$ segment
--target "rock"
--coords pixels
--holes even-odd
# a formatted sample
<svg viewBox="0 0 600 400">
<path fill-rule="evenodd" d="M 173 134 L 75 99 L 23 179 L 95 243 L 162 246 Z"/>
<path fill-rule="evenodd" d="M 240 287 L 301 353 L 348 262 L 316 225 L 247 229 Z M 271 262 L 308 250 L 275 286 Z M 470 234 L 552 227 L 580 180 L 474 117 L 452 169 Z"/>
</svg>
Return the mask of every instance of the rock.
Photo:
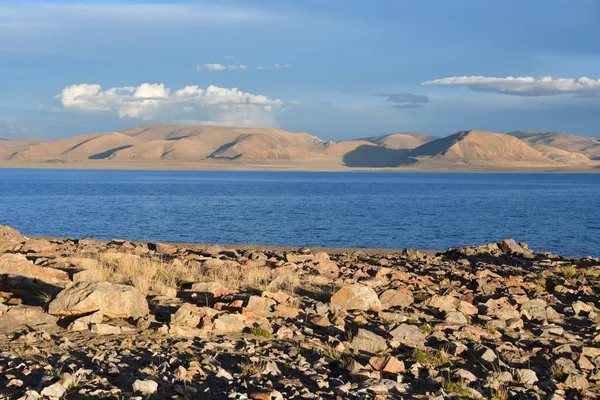
<svg viewBox="0 0 600 400">
<path fill-rule="evenodd" d="M 32 263 L 22 254 L 5 254 L 0 257 L 0 275 L 5 274 L 19 276 L 40 281 L 54 286 L 63 287 L 67 285 L 70 281 L 69 277 L 67 272 L 57 269 L 41 267 Z"/>
<path fill-rule="evenodd" d="M 379 297 L 382 307 L 382 309 L 388 309 L 394 307 L 407 307 L 413 304 L 414 300 L 413 295 L 405 293 L 399 290 L 389 289 L 383 292 Z"/>
<path fill-rule="evenodd" d="M 579 301 L 575 301 L 572 305 L 573 310 L 576 316 L 580 315 L 582 312 L 585 313 L 589 313 L 592 311 L 592 307 L 587 304 L 583 302 L 578 300 Z"/>
<path fill-rule="evenodd" d="M 297 263 L 303 263 L 307 261 L 310 261 L 314 259 L 314 255 L 310 254 L 295 254 L 290 253 L 286 254 L 286 259 L 288 262 Z"/>
<path fill-rule="evenodd" d="M 55 252 L 58 248 L 57 244 L 52 243 L 47 240 L 41 239 L 28 239 L 23 246 L 18 250 L 22 253 L 50 253 Z"/>
<path fill-rule="evenodd" d="M 197 292 L 201 297 L 204 293 L 210 295 L 210 298 L 215 298 L 223 296 L 232 293 L 231 291 L 218 282 L 199 282 L 193 284 L 191 288 L 192 292 Z"/>
<path fill-rule="evenodd" d="M 319 262 L 316 267 L 320 275 L 324 276 L 331 279 L 334 279 L 338 277 L 340 273 L 339 268 L 335 262 L 327 261 L 322 261 L 324 262 Z"/>
<path fill-rule="evenodd" d="M 426 336 L 419 328 L 413 325 L 405 324 L 401 324 L 393 330 L 389 332 L 392 337 L 390 343 L 393 347 L 397 347 L 401 345 L 408 347 L 418 347 L 422 348 L 425 344 Z"/>
<path fill-rule="evenodd" d="M 195 328 L 201 325 L 201 321 L 205 325 L 210 325 L 211 319 L 214 316 L 218 314 L 218 312 L 208 307 L 199 307 L 185 302 L 175 313 L 171 315 L 170 320 L 171 325 Z"/>
<path fill-rule="evenodd" d="M 516 372 L 516 378 L 519 383 L 526 385 L 533 385 L 538 382 L 538 379 L 536 374 L 533 370 L 529 369 L 517 369 Z"/>
<path fill-rule="evenodd" d="M 79 282 L 71 286 L 59 293 L 55 299 L 49 305 L 48 312 L 53 315 L 60 316 L 74 316 L 81 315 L 97 311 L 101 311 L 106 316 L 112 318 L 139 318 L 149 314 L 149 309 L 148 304 L 144 296 L 135 288 L 130 286 L 113 284 L 106 282 Z"/>
<path fill-rule="evenodd" d="M 469 382 L 471 383 L 477 381 L 477 377 L 471 372 L 465 369 L 460 368 L 462 369 L 458 369 L 454 374 L 454 377 L 458 379 L 456 380 Z"/>
<path fill-rule="evenodd" d="M 0 333 L 9 333 L 18 331 L 22 329 L 36 329 L 50 331 L 56 330 L 58 319 L 55 317 L 44 312 L 40 307 L 24 306 L 19 306 L 17 307 L 12 307 L 0 316 Z"/>
<path fill-rule="evenodd" d="M 159 253 L 171 255 L 176 253 L 177 252 L 177 248 L 175 246 L 164 243 L 156 243 L 149 242 L 147 245 L 148 249 L 152 251 L 155 251 Z"/>
<path fill-rule="evenodd" d="M 73 275 L 73 282 L 75 283 L 87 281 L 105 281 L 105 275 L 103 271 L 99 270 L 95 270 L 89 269 L 91 270 L 86 270 L 78 272 Z"/>
<path fill-rule="evenodd" d="M 74 321 L 69 325 L 68 329 L 72 331 L 78 331 L 89 330 L 91 324 L 98 324 L 102 323 L 103 319 L 103 315 L 102 311 L 98 311 L 89 315 L 79 318 Z"/>
<path fill-rule="evenodd" d="M 51 385 L 46 387 L 41 391 L 41 395 L 52 399 L 59 399 L 65 394 L 66 390 L 60 383 L 55 383 Z"/>
<path fill-rule="evenodd" d="M 356 284 L 343 287 L 336 292 L 331 298 L 330 303 L 341 306 L 347 310 L 381 311 L 382 306 L 376 292 L 371 287 Z"/>
<path fill-rule="evenodd" d="M 521 314 L 531 320 L 532 319 L 544 320 L 547 319 L 547 315 L 546 310 L 547 304 L 545 300 L 541 299 L 536 299 L 530 300 L 522 304 L 521 309 Z"/>
<path fill-rule="evenodd" d="M 386 340 L 382 337 L 376 334 L 365 329 L 360 328 L 350 344 L 351 348 L 355 350 L 362 351 L 375 354 L 383 351 L 387 349 L 387 344 Z"/>
<path fill-rule="evenodd" d="M 255 296 L 251 296 L 248 301 L 246 308 L 247 310 L 264 315 L 265 314 L 270 314 L 273 310 L 274 306 L 277 304 L 275 300 L 265 297 Z"/>
<path fill-rule="evenodd" d="M 12 379 L 8 382 L 7 387 L 13 389 L 17 389 L 23 386 L 23 381 L 18 379 Z"/>
<path fill-rule="evenodd" d="M 565 387 L 574 389 L 579 390 L 584 390 L 588 389 L 590 385 L 584 375 L 577 373 L 570 373 L 564 383 Z"/>
<path fill-rule="evenodd" d="M 521 256 L 525 254 L 526 250 L 522 247 L 516 243 L 514 239 L 505 239 L 500 241 L 498 245 L 502 251 L 503 251 L 508 254 Z"/>
<path fill-rule="evenodd" d="M 223 314 L 214 320 L 214 333 L 225 333 L 242 332 L 246 327 L 246 319 L 244 316 L 237 314 Z"/>
<path fill-rule="evenodd" d="M 393 374 L 397 374 L 401 373 L 405 371 L 405 367 L 404 363 L 393 356 L 385 356 L 383 357 L 374 357 L 369 360 L 369 364 L 374 370 L 388 373 Z"/>
<path fill-rule="evenodd" d="M 458 311 L 447 311 L 445 314 L 445 318 L 446 322 L 453 324 L 463 325 L 467 325 L 469 323 L 467 318 L 466 317 L 462 312 Z"/>
<path fill-rule="evenodd" d="M 19 231 L 13 228 L 4 225 L 0 225 L 0 254 L 2 253 L 14 251 L 18 250 L 21 246 L 26 240 L 20 233 Z"/>
<path fill-rule="evenodd" d="M 93 323 L 90 327 L 90 332 L 91 332 L 98 335 L 118 335 L 122 333 L 123 333 L 123 331 L 121 327 L 108 324 L 98 323 Z"/>
<path fill-rule="evenodd" d="M 157 392 L 158 390 L 158 383 L 152 380 L 139 380 L 139 379 L 134 382 L 132 386 L 135 393 L 141 393 L 142 395 L 149 396 Z"/>
<path fill-rule="evenodd" d="M 456 310 L 460 303 L 458 299 L 452 296 L 442 296 L 434 295 L 423 303 L 423 305 L 434 308 L 441 312 L 453 310 Z"/>
</svg>

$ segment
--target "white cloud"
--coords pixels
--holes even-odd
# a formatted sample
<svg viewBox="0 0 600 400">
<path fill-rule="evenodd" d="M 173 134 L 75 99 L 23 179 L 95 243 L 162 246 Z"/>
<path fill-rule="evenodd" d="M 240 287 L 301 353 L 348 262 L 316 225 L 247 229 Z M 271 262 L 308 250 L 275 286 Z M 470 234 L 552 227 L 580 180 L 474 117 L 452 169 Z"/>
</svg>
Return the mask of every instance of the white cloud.
<svg viewBox="0 0 600 400">
<path fill-rule="evenodd" d="M 215 63 L 213 64 L 207 64 L 199 65 L 195 68 L 199 71 L 205 70 L 212 71 L 234 70 L 244 70 L 248 67 L 242 64 L 238 64 L 226 66 L 221 64 Z"/>
<path fill-rule="evenodd" d="M 422 82 L 423 85 L 457 85 L 468 86 L 471 90 L 478 91 L 495 92 L 505 94 L 520 96 L 548 96 L 564 94 L 572 94 L 582 96 L 594 96 L 600 94 L 600 79 L 596 80 L 585 77 L 581 77 L 577 79 L 571 78 L 562 78 L 544 77 L 537 79 L 533 77 L 505 77 L 465 76 L 456 76 Z"/>
<path fill-rule="evenodd" d="M 258 66 L 255 68 L 259 70 L 276 69 L 289 68 L 290 66 L 291 65 L 283 64 L 279 64 L 277 63 L 271 66 L 270 65 L 264 66 Z"/>
<path fill-rule="evenodd" d="M 162 84 L 144 83 L 136 87 L 132 86 L 110 88 L 105 90 L 98 84 L 77 84 L 66 87 L 55 98 L 59 100 L 65 110 L 79 112 L 93 112 L 116 113 L 119 118 L 128 118 L 163 121 L 183 119 L 191 120 L 210 121 L 217 124 L 237 126 L 273 126 L 275 114 L 283 103 L 280 99 L 271 99 L 266 96 L 243 92 L 236 88 L 223 88 L 211 85 L 204 89 L 195 85 L 182 88 L 174 91 Z"/>
</svg>

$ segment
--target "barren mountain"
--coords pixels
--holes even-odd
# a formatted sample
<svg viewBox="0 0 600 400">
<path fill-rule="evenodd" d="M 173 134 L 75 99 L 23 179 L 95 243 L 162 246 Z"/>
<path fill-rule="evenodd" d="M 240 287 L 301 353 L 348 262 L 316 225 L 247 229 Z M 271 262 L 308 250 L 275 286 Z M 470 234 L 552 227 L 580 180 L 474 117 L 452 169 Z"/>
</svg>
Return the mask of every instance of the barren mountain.
<svg viewBox="0 0 600 400">
<path fill-rule="evenodd" d="M 417 159 L 427 158 L 446 161 L 474 163 L 481 162 L 494 162 L 498 163 L 513 162 L 528 162 L 553 164 L 554 162 L 541 153 L 515 137 L 503 134 L 473 130 L 461 131 L 446 137 L 435 140 L 418 147 L 408 153 L 409 157 Z"/>
<path fill-rule="evenodd" d="M 439 169 L 537 169 L 542 168 L 553 169 L 569 166 L 580 168 L 598 168 L 600 157 L 600 139 L 563 134 L 520 131 L 510 135 L 472 130 L 460 132 L 441 138 L 422 133 L 399 133 L 338 142 L 322 140 L 310 134 L 271 129 L 206 126 L 150 125 L 123 130 L 119 132 L 93 133 L 56 140 L 44 141 L 34 139 L 0 140 L 0 160 L 3 166 L 62 164 L 67 166 L 76 164 L 81 167 L 143 168 L 161 168 L 239 168 L 326 169 L 397 167 L 434 170 Z"/>
<path fill-rule="evenodd" d="M 573 163 L 586 164 L 593 160 L 600 160 L 600 138 L 573 135 L 561 132 L 549 132 L 526 130 L 519 130 L 508 134 L 518 138 L 544 154 L 548 157 L 554 160 L 565 163 Z"/>
<path fill-rule="evenodd" d="M 395 133 L 392 134 L 370 137 L 361 140 L 367 141 L 390 149 L 413 149 L 429 142 L 439 139 L 438 137 L 424 133 Z"/>
</svg>

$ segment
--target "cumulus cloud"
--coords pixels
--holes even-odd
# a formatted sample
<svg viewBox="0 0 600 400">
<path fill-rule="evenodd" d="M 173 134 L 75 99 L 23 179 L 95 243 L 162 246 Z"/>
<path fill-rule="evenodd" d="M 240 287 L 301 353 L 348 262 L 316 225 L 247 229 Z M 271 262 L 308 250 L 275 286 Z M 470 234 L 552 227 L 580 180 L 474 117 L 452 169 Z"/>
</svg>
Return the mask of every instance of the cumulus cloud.
<svg viewBox="0 0 600 400">
<path fill-rule="evenodd" d="M 226 66 L 221 64 L 215 63 L 213 64 L 208 64 L 198 65 L 197 68 L 198 71 L 206 70 L 211 71 L 237 70 L 243 70 L 247 69 L 247 66 L 240 64 Z"/>
<path fill-rule="evenodd" d="M 424 107 L 425 104 L 429 103 L 429 99 L 427 96 L 423 95 L 408 93 L 395 93 L 393 94 L 380 94 L 381 97 L 385 97 L 386 101 L 390 102 L 395 103 L 394 106 L 398 108 L 419 108 Z"/>
<path fill-rule="evenodd" d="M 280 99 L 271 99 L 266 96 L 247 93 L 235 88 L 223 88 L 211 85 L 204 89 L 195 85 L 186 87 L 173 91 L 163 84 L 153 83 L 144 83 L 138 86 L 115 87 L 103 90 L 99 84 L 77 84 L 66 87 L 55 98 L 61 102 L 64 110 L 78 112 L 94 112 L 115 113 L 120 118 L 127 118 L 164 121 L 185 120 L 209 121 L 216 124 L 236 126 L 273 126 L 275 113 L 283 103 Z"/>
<path fill-rule="evenodd" d="M 569 94 L 581 96 L 595 96 L 600 94 L 600 79 L 596 80 L 585 77 L 575 78 L 562 78 L 544 77 L 537 79 L 533 77 L 503 77 L 467 76 L 455 76 L 421 82 L 424 85 L 455 85 L 468 86 L 471 90 L 478 91 L 494 92 L 511 95 L 520 96 L 548 96 L 565 94 Z"/>
</svg>

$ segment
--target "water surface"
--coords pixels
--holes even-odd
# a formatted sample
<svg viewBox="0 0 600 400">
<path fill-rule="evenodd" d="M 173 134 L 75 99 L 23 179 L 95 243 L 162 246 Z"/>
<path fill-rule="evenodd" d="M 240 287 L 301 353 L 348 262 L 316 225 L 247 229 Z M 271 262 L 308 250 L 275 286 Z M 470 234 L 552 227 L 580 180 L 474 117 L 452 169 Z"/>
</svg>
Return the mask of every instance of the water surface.
<svg viewBox="0 0 600 400">
<path fill-rule="evenodd" d="M 600 256 L 600 174 L 484 173 L 276 172 L 204 171 L 121 171 L 29 169 L 0 169 L 0 223 L 14 226 L 29 235 L 185 242 L 341 247 L 414 248 L 436 249 L 485 243 L 509 237 L 529 243 L 532 248 L 576 256 L 591 255 Z"/>
</svg>

